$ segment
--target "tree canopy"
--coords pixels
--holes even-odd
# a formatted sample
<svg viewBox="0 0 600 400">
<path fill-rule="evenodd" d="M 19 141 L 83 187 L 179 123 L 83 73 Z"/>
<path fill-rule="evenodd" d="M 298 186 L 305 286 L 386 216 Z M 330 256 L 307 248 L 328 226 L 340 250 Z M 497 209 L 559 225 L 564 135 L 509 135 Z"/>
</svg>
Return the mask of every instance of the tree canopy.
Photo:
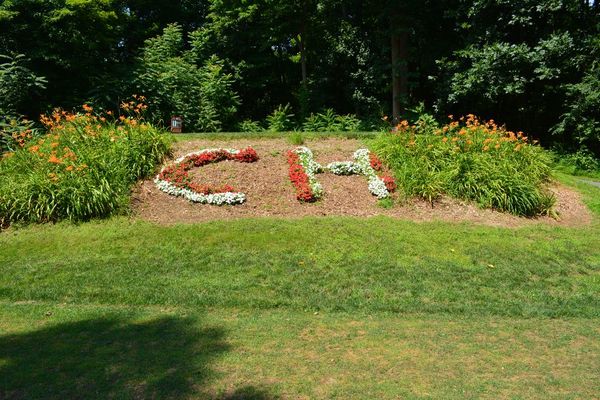
<svg viewBox="0 0 600 400">
<path fill-rule="evenodd" d="M 0 3 L 0 53 L 6 57 L 4 69 L 20 67 L 22 79 L 3 77 L 0 83 L 2 93 L 28 93 L 5 109 L 32 117 L 55 106 L 70 108 L 87 101 L 105 108 L 115 108 L 121 100 L 135 93 L 146 95 L 153 103 L 155 117 L 164 120 L 174 113 L 183 114 L 195 130 L 233 129 L 244 119 L 263 119 L 280 106 L 289 105 L 298 118 L 330 108 L 341 114 L 353 113 L 362 119 L 403 118 L 420 103 L 437 116 L 472 113 L 507 124 L 512 129 L 525 131 L 547 143 L 558 143 L 568 147 L 584 146 L 599 153 L 598 80 L 600 45 L 600 7 L 598 2 L 582 0 L 421 0 L 290 0 L 5 0 Z"/>
</svg>

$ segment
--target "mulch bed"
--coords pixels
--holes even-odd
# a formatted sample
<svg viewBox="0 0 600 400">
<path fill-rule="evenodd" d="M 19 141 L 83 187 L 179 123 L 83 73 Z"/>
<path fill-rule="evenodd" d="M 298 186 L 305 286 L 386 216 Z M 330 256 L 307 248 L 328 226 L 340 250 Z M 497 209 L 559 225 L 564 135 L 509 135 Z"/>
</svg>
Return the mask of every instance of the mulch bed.
<svg viewBox="0 0 600 400">
<path fill-rule="evenodd" d="M 158 190 L 151 180 L 143 182 L 136 188 L 133 198 L 133 211 L 139 218 L 161 224 L 192 223 L 224 219 L 263 217 L 346 216 L 368 217 L 382 215 L 416 221 L 430 221 L 437 220 L 457 222 L 471 222 L 494 226 L 515 227 L 539 223 L 554 225 L 574 226 L 590 224 L 592 219 L 591 213 L 582 202 L 578 193 L 565 187 L 557 186 L 552 188 L 557 197 L 556 210 L 561 218 L 540 217 L 534 219 L 522 218 L 489 210 L 483 210 L 472 204 L 445 197 L 432 208 L 429 203 L 414 198 L 387 210 L 380 207 L 376 198 L 369 193 L 366 177 L 360 176 L 336 176 L 330 173 L 319 174 L 318 177 L 324 188 L 324 197 L 316 203 L 301 203 L 296 200 L 294 190 L 288 178 L 288 166 L 285 155 L 287 151 L 296 147 L 283 139 L 242 139 L 225 141 L 199 140 L 177 143 L 174 158 L 200 149 L 221 147 L 242 149 L 251 146 L 258 152 L 260 159 L 257 163 L 242 164 L 231 161 L 226 161 L 191 170 L 191 175 L 200 182 L 218 185 L 228 184 L 247 194 L 247 200 L 243 205 L 229 206 L 219 206 L 195 204 L 183 199 L 171 196 Z M 324 165 L 330 162 L 351 160 L 354 151 L 364 146 L 359 140 L 330 138 L 307 141 L 305 145 L 313 151 L 316 161 Z"/>
</svg>

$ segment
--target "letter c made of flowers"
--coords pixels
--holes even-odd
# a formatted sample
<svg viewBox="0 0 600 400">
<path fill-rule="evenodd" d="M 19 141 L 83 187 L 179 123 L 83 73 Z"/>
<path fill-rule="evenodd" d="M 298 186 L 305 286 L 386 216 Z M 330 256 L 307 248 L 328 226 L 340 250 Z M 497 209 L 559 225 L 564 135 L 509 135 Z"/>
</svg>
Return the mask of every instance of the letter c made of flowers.
<svg viewBox="0 0 600 400">
<path fill-rule="evenodd" d="M 226 160 L 231 160 L 243 163 L 249 163 L 256 162 L 259 158 L 255 150 L 249 147 L 243 150 L 231 149 L 205 149 L 180 157 L 173 163 L 164 167 L 155 178 L 154 182 L 160 190 L 174 196 L 180 196 L 197 203 L 219 205 L 233 205 L 243 203 L 246 198 L 245 194 L 237 191 L 232 187 L 228 185 L 217 187 L 194 182 L 189 175 L 190 169 Z"/>
</svg>

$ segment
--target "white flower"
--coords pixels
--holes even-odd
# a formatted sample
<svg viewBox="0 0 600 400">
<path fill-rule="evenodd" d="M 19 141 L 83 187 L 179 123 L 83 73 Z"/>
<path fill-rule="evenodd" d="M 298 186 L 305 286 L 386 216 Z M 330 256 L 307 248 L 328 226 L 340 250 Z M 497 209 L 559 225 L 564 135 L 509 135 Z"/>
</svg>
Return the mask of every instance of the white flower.
<svg viewBox="0 0 600 400">
<path fill-rule="evenodd" d="M 314 160 L 312 151 L 309 148 L 302 146 L 296 148 L 293 152 L 298 155 L 300 164 L 303 168 L 305 172 L 309 179 L 309 184 L 314 198 L 317 199 L 321 197 L 323 193 L 322 185 L 318 182 L 316 178 L 316 174 L 323 172 L 323 167 L 318 163 Z"/>
<path fill-rule="evenodd" d="M 376 176 L 369 178 L 369 185 L 368 183 L 369 190 L 373 195 L 377 196 L 377 198 L 381 199 L 385 198 L 389 196 L 389 192 L 386 187 L 385 182 L 380 178 Z"/>
<path fill-rule="evenodd" d="M 327 169 L 331 172 L 336 175 L 349 175 L 360 174 L 362 173 L 362 169 L 360 165 L 354 162 L 350 161 L 344 162 L 333 162 L 327 165 Z"/>
<path fill-rule="evenodd" d="M 353 154 L 354 161 L 338 162 L 333 162 L 327 165 L 328 170 L 337 175 L 347 175 L 360 174 L 366 176 L 369 180 L 368 187 L 370 192 L 378 198 L 381 199 L 388 197 L 390 194 L 386 187 L 385 182 L 377 176 L 377 172 L 372 168 L 370 158 L 370 151 L 367 149 L 358 149 Z"/>
</svg>

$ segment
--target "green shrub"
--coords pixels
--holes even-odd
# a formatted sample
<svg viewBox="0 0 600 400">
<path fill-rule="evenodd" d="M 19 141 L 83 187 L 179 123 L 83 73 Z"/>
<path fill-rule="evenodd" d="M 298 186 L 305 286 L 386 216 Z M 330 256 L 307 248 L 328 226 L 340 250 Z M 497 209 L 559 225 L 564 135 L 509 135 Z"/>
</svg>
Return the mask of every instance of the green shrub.
<svg viewBox="0 0 600 400">
<path fill-rule="evenodd" d="M 292 144 L 298 146 L 302 145 L 305 143 L 305 139 L 303 133 L 301 132 L 291 132 L 288 137 L 288 141 Z"/>
<path fill-rule="evenodd" d="M 361 120 L 356 117 L 356 116 L 352 114 L 346 115 L 340 115 L 336 116 L 337 130 L 345 132 L 354 131 L 362 131 L 362 124 Z"/>
<path fill-rule="evenodd" d="M 563 151 L 554 152 L 555 169 L 572 175 L 593 177 L 596 178 L 600 178 L 600 159 L 596 158 L 595 155 L 584 147 L 573 153 L 566 153 Z"/>
<path fill-rule="evenodd" d="M 580 83 L 567 86 L 566 112 L 561 117 L 560 121 L 553 129 L 553 133 L 563 137 L 563 141 L 570 144 L 574 148 L 586 148 L 595 154 L 596 158 L 600 156 L 600 64 L 587 71 Z"/>
<path fill-rule="evenodd" d="M 251 120 L 245 120 L 238 124 L 238 131 L 243 132 L 260 132 L 264 130 L 261 125 L 260 122 Z"/>
<path fill-rule="evenodd" d="M 170 138 L 154 127 L 135 118 L 121 117 L 120 122 L 109 122 L 105 118 L 91 115 L 89 108 L 87 115 L 73 115 L 55 111 L 52 117 L 48 117 L 43 120 L 49 127 L 48 133 L 37 140 L 31 141 L 22 148 L 5 154 L 0 162 L 0 223 L 57 221 L 62 219 L 75 220 L 87 220 L 91 218 L 103 217 L 126 210 L 129 203 L 131 186 L 139 179 L 153 173 L 157 165 L 170 150 Z"/>
<path fill-rule="evenodd" d="M 24 55 L 20 54 L 13 57 L 5 55 L 0 55 L 0 116 L 17 115 L 20 110 L 35 92 L 45 89 L 46 79 L 42 77 L 38 76 L 26 67 L 27 60 Z"/>
<path fill-rule="evenodd" d="M 267 122 L 268 130 L 274 132 L 282 132 L 289 131 L 293 129 L 293 121 L 294 115 L 291 111 L 291 108 L 289 104 L 284 106 L 280 105 L 277 109 L 275 109 L 271 115 L 267 116 Z"/>
<path fill-rule="evenodd" d="M 357 131 L 361 130 L 361 121 L 354 115 L 337 115 L 333 109 L 326 109 L 324 112 L 309 115 L 303 124 L 303 130 L 306 132 L 332 132 L 353 131 Z"/>
<path fill-rule="evenodd" d="M 319 132 L 323 131 L 322 128 L 319 117 L 312 113 L 305 120 L 302 127 L 303 131 L 308 132 Z"/>
<path fill-rule="evenodd" d="M 407 117 L 408 121 L 415 126 L 416 133 L 421 134 L 434 134 L 439 128 L 439 124 L 435 117 L 431 114 L 426 111 L 424 103 L 419 103 L 418 105 L 408 110 Z"/>
<path fill-rule="evenodd" d="M 317 127 L 318 127 L 317 131 L 337 131 L 337 116 L 333 110 L 334 109 L 327 109 L 323 112 L 316 114 L 317 120 Z"/>
<path fill-rule="evenodd" d="M 404 121 L 397 127 L 395 132 L 383 134 L 373 140 L 370 147 L 392 168 L 400 189 L 407 195 L 420 197 L 432 202 L 443 195 L 474 201 L 481 206 L 522 216 L 532 216 L 551 213 L 555 198 L 547 189 L 545 184 L 550 180 L 550 155 L 538 146 L 532 145 L 522 133 L 513 133 L 495 125 L 492 121 L 482 123 L 470 114 L 465 122 L 453 121 L 431 134 L 417 134 L 422 128 Z"/>
<path fill-rule="evenodd" d="M 182 117 L 185 131 L 212 132 L 221 131 L 225 127 L 230 126 L 239 104 L 239 98 L 232 88 L 234 81 L 233 76 L 225 72 L 222 61 L 215 56 L 209 58 L 198 63 L 194 59 L 194 42 L 190 42 L 191 50 L 185 50 L 182 28 L 175 23 L 165 28 L 162 35 L 147 40 L 136 73 L 135 83 L 139 90 L 150 98 L 150 111 L 153 121 L 165 123 L 174 115 Z"/>
</svg>

